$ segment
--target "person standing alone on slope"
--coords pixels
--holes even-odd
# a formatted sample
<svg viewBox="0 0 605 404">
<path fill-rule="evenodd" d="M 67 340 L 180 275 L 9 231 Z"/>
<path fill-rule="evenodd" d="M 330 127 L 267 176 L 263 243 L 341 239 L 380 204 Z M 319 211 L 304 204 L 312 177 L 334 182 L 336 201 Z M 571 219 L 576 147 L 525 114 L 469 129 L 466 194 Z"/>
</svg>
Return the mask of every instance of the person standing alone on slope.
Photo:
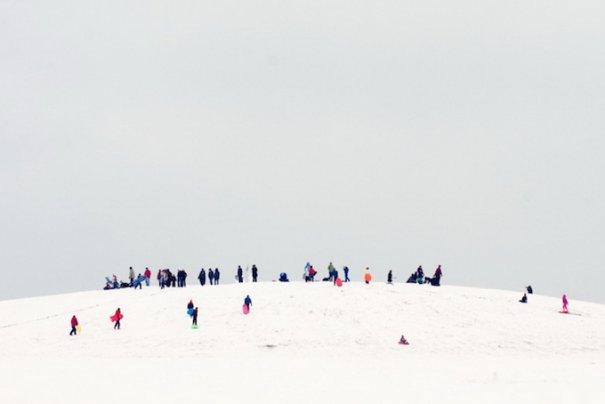
<svg viewBox="0 0 605 404">
<path fill-rule="evenodd" d="M 563 304 L 562 312 L 564 313 L 568 313 L 568 301 L 566 296 L 565 293 L 562 297 L 562 306 Z"/>
<path fill-rule="evenodd" d="M 196 328 L 198 327 L 197 322 L 198 311 L 198 307 L 196 307 L 193 309 L 192 316 L 192 328 Z"/>
<path fill-rule="evenodd" d="M 69 335 L 71 336 L 73 335 L 77 335 L 77 331 L 76 327 L 78 326 L 78 321 L 75 315 L 73 315 L 71 319 L 71 331 Z"/>
<path fill-rule="evenodd" d="M 114 316 L 115 320 L 114 329 L 118 329 L 119 330 L 121 325 L 120 322 L 121 318 L 123 317 L 121 313 L 121 309 L 119 308 L 118 308 L 115 313 Z"/>
</svg>

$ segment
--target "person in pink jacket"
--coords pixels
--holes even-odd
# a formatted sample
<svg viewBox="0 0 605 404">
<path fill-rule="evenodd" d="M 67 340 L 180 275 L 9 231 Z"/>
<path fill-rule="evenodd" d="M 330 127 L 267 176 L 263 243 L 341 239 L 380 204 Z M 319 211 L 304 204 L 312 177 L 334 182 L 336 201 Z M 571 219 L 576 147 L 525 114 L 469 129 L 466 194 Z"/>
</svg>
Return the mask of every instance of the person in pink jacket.
<svg viewBox="0 0 605 404">
<path fill-rule="evenodd" d="M 568 311 L 568 301 L 566 296 L 565 294 L 562 296 L 563 312 L 567 313 Z"/>
</svg>

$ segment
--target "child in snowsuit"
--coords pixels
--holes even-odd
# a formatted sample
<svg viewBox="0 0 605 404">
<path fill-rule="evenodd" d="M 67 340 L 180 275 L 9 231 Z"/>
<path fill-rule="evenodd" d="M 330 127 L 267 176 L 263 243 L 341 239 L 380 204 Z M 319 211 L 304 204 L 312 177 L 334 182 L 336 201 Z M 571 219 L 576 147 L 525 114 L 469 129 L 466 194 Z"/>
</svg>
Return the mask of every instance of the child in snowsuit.
<svg viewBox="0 0 605 404">
<path fill-rule="evenodd" d="M 193 316 L 193 313 L 194 305 L 192 301 L 193 300 L 190 300 L 187 305 L 187 313 L 191 316 Z"/>
<path fill-rule="evenodd" d="M 73 315 L 71 321 L 71 329 L 70 336 L 73 335 L 77 335 L 77 331 L 76 328 L 78 325 L 78 321 L 75 315 Z"/>
<path fill-rule="evenodd" d="M 249 296 L 250 295 L 247 295 L 244 301 L 244 305 L 246 305 L 248 309 L 249 312 L 250 309 L 251 304 L 252 306 L 252 302 Z"/>
</svg>

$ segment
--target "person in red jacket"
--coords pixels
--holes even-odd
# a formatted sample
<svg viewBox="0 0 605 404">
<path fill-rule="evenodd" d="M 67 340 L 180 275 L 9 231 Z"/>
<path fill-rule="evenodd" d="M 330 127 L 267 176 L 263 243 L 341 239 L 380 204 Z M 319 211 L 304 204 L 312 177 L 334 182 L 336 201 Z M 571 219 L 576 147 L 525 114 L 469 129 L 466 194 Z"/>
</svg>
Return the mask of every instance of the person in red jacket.
<svg viewBox="0 0 605 404">
<path fill-rule="evenodd" d="M 122 317 L 121 310 L 122 309 L 118 308 L 115 313 L 114 316 L 115 320 L 114 329 L 120 329 L 120 321 Z"/>
<path fill-rule="evenodd" d="M 146 269 L 144 273 L 146 286 L 149 287 L 150 285 L 150 278 L 152 274 L 149 268 L 147 266 Z"/>
<path fill-rule="evenodd" d="M 77 335 L 77 331 L 76 327 L 78 326 L 78 321 L 75 315 L 73 315 L 71 320 L 71 324 L 72 330 L 71 328 L 70 336 L 75 335 Z"/>
</svg>

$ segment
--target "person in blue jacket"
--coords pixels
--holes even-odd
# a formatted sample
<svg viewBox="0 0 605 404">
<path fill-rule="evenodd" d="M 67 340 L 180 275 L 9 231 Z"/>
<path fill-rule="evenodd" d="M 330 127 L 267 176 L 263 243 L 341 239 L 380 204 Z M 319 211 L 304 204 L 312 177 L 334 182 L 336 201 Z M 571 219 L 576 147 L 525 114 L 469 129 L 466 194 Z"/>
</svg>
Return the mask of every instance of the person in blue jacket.
<svg viewBox="0 0 605 404">
<path fill-rule="evenodd" d="M 244 305 L 246 305 L 248 309 L 249 312 L 250 309 L 251 304 L 252 306 L 252 301 L 250 297 L 248 296 L 250 295 L 247 295 L 244 301 Z"/>
<path fill-rule="evenodd" d="M 344 275 L 345 277 L 344 282 L 350 282 L 349 275 L 349 270 L 348 266 L 344 266 L 343 271 L 344 271 Z"/>
</svg>

